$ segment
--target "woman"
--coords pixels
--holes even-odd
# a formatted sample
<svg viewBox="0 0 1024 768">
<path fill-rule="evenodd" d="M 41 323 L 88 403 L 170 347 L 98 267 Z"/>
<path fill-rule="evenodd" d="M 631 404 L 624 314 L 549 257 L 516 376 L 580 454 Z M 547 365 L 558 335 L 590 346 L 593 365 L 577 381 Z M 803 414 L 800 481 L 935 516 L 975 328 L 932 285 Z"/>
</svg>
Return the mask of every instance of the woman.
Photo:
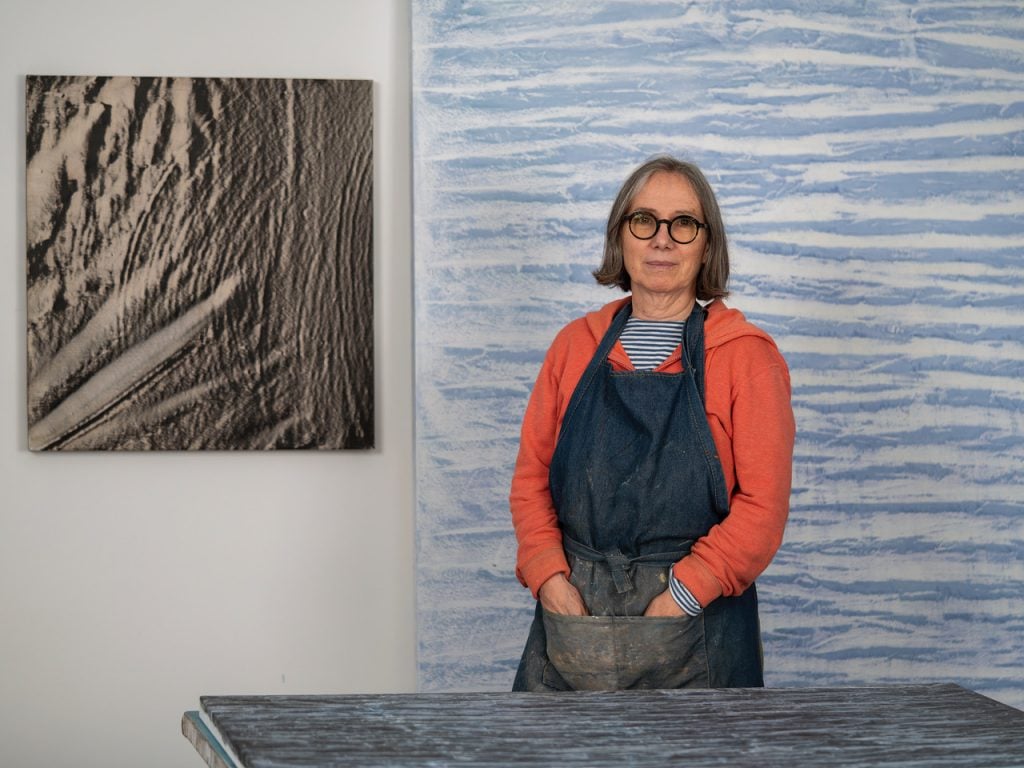
<svg viewBox="0 0 1024 768">
<path fill-rule="evenodd" d="M 631 294 L 570 323 L 557 336 L 547 354 L 525 414 L 510 501 L 518 541 L 517 576 L 539 601 L 513 690 L 546 690 L 763 686 L 762 657 L 754 582 L 779 547 L 788 510 L 794 430 L 788 370 L 771 337 L 722 303 L 730 270 L 722 220 L 714 193 L 698 167 L 663 155 L 649 160 L 631 174 L 617 196 L 607 223 L 604 262 L 594 274 L 599 283 L 618 286 Z"/>
</svg>

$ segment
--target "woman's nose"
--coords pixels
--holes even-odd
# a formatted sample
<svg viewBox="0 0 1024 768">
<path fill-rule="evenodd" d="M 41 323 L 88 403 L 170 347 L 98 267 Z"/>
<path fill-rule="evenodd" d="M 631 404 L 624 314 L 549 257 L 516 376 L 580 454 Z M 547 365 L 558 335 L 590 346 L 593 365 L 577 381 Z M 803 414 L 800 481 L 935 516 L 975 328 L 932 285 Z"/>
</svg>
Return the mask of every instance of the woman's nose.
<svg viewBox="0 0 1024 768">
<path fill-rule="evenodd" d="M 652 238 L 652 242 L 655 246 L 660 248 L 671 247 L 674 243 L 669 234 L 669 223 L 660 223 L 654 237 Z"/>
</svg>

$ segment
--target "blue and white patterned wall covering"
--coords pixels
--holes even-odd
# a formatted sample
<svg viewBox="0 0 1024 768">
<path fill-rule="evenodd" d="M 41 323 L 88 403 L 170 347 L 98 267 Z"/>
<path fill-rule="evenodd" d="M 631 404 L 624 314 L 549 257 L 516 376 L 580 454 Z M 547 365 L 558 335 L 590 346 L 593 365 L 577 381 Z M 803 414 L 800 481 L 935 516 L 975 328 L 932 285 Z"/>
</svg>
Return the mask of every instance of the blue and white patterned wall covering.
<svg viewBox="0 0 1024 768">
<path fill-rule="evenodd" d="M 997 2 L 644 2 L 470 2 L 414 1 L 414 104 L 419 626 L 420 682 L 424 690 L 509 688 L 533 603 L 512 576 L 515 548 L 506 501 L 522 412 L 548 342 L 566 321 L 619 295 L 595 284 L 589 274 L 599 261 L 603 223 L 617 187 L 637 162 L 665 151 L 696 161 L 708 174 L 722 202 L 734 261 L 731 303 L 773 334 L 791 366 L 798 433 L 791 519 L 783 548 L 760 582 L 768 685 L 792 686 L 950 680 L 1024 707 L 1024 23 L 1019 1 Z"/>
</svg>

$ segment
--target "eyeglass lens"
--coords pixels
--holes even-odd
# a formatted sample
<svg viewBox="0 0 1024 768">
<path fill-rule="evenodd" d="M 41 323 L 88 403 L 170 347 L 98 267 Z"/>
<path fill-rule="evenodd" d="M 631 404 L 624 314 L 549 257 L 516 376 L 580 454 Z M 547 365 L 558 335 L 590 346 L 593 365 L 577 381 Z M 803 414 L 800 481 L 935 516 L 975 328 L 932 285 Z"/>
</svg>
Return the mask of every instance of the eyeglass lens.
<svg viewBox="0 0 1024 768">
<path fill-rule="evenodd" d="M 670 237 L 679 244 L 688 244 L 695 239 L 699 231 L 699 223 L 690 216 L 679 216 L 668 222 L 668 229 Z M 654 237 L 662 222 L 651 214 L 641 211 L 635 213 L 628 217 L 629 228 L 632 234 L 639 239 L 650 239 Z"/>
</svg>

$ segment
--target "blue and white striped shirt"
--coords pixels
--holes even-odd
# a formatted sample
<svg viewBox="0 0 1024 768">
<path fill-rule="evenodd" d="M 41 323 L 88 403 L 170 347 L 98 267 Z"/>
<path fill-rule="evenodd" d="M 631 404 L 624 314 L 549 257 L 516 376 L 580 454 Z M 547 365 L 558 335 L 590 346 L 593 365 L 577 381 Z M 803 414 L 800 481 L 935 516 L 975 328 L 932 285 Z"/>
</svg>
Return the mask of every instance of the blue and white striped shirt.
<svg viewBox="0 0 1024 768">
<path fill-rule="evenodd" d="M 620 340 L 635 369 L 643 371 L 653 370 L 665 360 L 681 343 L 686 321 L 648 321 L 630 317 L 620 336 Z"/>
</svg>

